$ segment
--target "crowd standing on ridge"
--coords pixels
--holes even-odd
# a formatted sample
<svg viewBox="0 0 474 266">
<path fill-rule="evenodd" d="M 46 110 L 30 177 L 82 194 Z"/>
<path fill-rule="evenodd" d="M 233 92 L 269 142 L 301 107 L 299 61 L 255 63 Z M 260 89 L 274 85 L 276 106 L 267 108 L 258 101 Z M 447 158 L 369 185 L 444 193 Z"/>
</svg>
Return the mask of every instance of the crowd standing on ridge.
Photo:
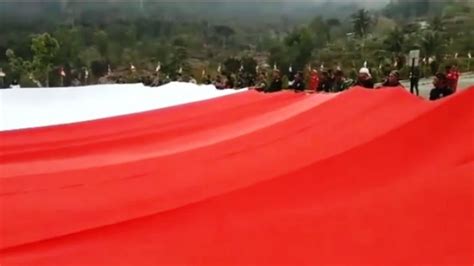
<svg viewBox="0 0 474 266">
<path fill-rule="evenodd" d="M 218 89 L 234 89 L 247 88 L 266 93 L 271 93 L 280 91 L 284 89 L 289 89 L 297 92 L 320 93 L 334 93 L 343 91 L 353 87 L 360 87 L 368 89 L 395 88 L 405 88 L 400 82 L 400 73 L 396 70 L 390 71 L 384 80 L 380 85 L 376 85 L 370 70 L 365 65 L 360 69 L 355 79 L 348 78 L 342 70 L 338 67 L 335 71 L 321 67 L 319 71 L 316 69 L 309 67 L 307 72 L 303 71 L 294 71 L 291 66 L 284 76 L 276 66 L 270 71 L 256 69 L 255 74 L 251 74 L 247 72 L 243 72 L 243 67 L 241 67 L 238 73 L 229 73 L 220 71 L 220 67 L 214 78 L 203 70 L 202 77 L 198 79 L 191 75 L 184 76 L 181 69 L 172 77 L 165 75 L 160 72 L 158 67 L 155 73 L 140 77 L 139 81 L 148 86 L 160 86 L 174 81 L 179 82 L 186 82 L 197 84 L 213 85 Z M 429 100 L 436 100 L 452 94 L 456 92 L 460 75 L 456 65 L 450 65 L 446 67 L 445 72 L 439 72 L 434 76 L 433 85 L 435 87 L 431 90 Z M 413 66 L 409 74 L 410 88 L 410 92 L 418 96 L 419 92 L 420 69 Z M 108 75 L 98 80 L 100 84 L 115 83 L 127 83 L 125 77 L 120 74 L 114 77 L 109 65 L 109 71 Z M 76 77 L 71 81 L 71 85 L 76 86 L 82 85 L 81 81 Z M 10 88 L 19 88 L 18 81 L 14 80 L 10 83 Z M 132 74 L 136 72 L 136 68 L 132 64 L 130 70 Z M 5 74 L 0 70 L 2 85 Z M 62 79 L 65 74 L 62 68 L 60 75 Z M 271 76 L 267 75 L 271 71 Z M 88 73 L 86 72 L 86 81 Z"/>
</svg>

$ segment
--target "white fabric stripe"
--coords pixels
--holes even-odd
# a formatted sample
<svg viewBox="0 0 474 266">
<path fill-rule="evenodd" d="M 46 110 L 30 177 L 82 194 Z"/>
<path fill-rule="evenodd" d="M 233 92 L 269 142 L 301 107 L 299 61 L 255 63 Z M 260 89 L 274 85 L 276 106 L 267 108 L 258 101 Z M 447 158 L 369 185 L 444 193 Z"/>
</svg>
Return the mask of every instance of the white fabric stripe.
<svg viewBox="0 0 474 266">
<path fill-rule="evenodd" d="M 64 124 L 91 120 L 152 110 L 192 102 L 209 99 L 240 92 L 245 90 L 218 90 L 212 85 L 203 86 L 187 83 L 173 82 L 160 87 L 146 87 L 141 84 L 127 84 L 97 85 L 82 87 L 12 89 L 0 90 L 0 131 L 18 129 Z"/>
</svg>

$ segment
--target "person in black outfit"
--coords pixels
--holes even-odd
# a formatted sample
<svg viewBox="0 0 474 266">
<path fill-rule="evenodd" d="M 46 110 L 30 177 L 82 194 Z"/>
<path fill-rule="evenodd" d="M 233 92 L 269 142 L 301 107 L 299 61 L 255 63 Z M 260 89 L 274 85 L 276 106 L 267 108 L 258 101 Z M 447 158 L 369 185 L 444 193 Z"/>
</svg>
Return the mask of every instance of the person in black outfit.
<svg viewBox="0 0 474 266">
<path fill-rule="evenodd" d="M 233 76 L 231 75 L 227 75 L 226 77 L 225 88 L 228 89 L 234 89 L 235 87 L 235 80 Z"/>
<path fill-rule="evenodd" d="M 210 75 L 207 75 L 203 80 L 203 84 L 208 85 L 212 84 L 212 80 Z"/>
<path fill-rule="evenodd" d="M 363 88 L 373 89 L 375 85 L 371 75 L 369 69 L 364 67 L 360 69 L 356 84 L 354 85 L 356 86 L 365 87 Z"/>
<path fill-rule="evenodd" d="M 411 71 L 410 72 L 410 77 L 409 75 L 410 81 L 410 91 L 413 95 L 416 91 L 416 95 L 419 96 L 419 87 L 420 71 L 419 67 L 413 67 Z"/>
<path fill-rule="evenodd" d="M 327 92 L 331 92 L 333 85 L 333 80 L 330 73 L 326 71 L 325 71 L 321 73 L 321 78 L 319 86 L 318 91 L 323 92 L 321 91 Z"/>
<path fill-rule="evenodd" d="M 429 99 L 433 101 L 433 100 L 437 100 L 450 95 L 454 93 L 452 89 L 448 87 L 448 80 L 445 74 L 441 73 L 439 73 L 435 75 L 433 82 L 434 88 L 431 90 Z"/>
<path fill-rule="evenodd" d="M 305 84 L 303 80 L 303 73 L 299 71 L 300 72 L 297 72 L 294 78 L 294 82 L 293 83 L 290 87 L 290 89 L 294 89 L 297 92 L 301 92 L 305 90 Z"/>
<path fill-rule="evenodd" d="M 217 75 L 216 79 L 213 84 L 216 88 L 216 89 L 220 90 L 225 89 L 225 85 L 223 81 L 222 82 L 222 77 L 219 75 Z"/>
<path fill-rule="evenodd" d="M 296 75 L 299 73 L 294 73 L 293 69 L 292 68 L 292 67 L 289 68 L 288 77 L 288 83 L 290 88 L 291 88 L 295 81 Z"/>
<path fill-rule="evenodd" d="M 282 89 L 282 83 L 281 74 L 279 70 L 274 70 L 273 73 L 273 79 L 270 85 L 265 91 L 266 92 L 274 92 L 281 91 Z"/>
</svg>

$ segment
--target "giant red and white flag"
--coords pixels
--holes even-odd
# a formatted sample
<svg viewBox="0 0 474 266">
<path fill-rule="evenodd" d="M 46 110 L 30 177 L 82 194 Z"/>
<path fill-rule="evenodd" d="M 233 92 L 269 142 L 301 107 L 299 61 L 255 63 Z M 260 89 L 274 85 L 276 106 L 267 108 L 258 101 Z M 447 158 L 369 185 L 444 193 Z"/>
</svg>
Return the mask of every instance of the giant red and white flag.
<svg viewBox="0 0 474 266">
<path fill-rule="evenodd" d="M 51 109 L 64 115 L 75 110 L 91 114 L 108 114 L 100 119 L 69 124 L 51 123 L 49 127 L 23 128 L 28 124 L 7 120 L 2 129 L 16 129 L 0 132 L 0 261 L 2 265 L 354 265 L 420 264 L 439 265 L 471 265 L 473 261 L 474 145 L 470 145 L 474 134 L 474 87 L 437 102 L 429 102 L 414 96 L 399 88 L 372 90 L 356 88 L 337 94 L 306 94 L 290 92 L 267 94 L 252 91 L 234 92 L 222 97 L 197 97 L 166 108 L 150 103 L 194 93 L 207 96 L 219 91 L 211 87 L 183 87 L 183 83 L 171 83 L 169 87 L 147 88 L 137 85 L 125 89 L 118 86 L 93 88 L 44 90 L 18 90 L 17 95 L 2 91 L 2 109 L 11 118 L 29 120 L 26 114 L 16 116 L 10 112 L 30 108 L 30 103 L 66 100 L 65 106 L 57 105 Z M 114 101 L 117 109 L 125 112 L 107 112 Z M 141 104 L 150 109 L 144 112 L 136 112 Z M 75 105 L 66 99 L 74 98 L 81 104 Z M 86 118 L 79 114 L 70 117 Z"/>
</svg>

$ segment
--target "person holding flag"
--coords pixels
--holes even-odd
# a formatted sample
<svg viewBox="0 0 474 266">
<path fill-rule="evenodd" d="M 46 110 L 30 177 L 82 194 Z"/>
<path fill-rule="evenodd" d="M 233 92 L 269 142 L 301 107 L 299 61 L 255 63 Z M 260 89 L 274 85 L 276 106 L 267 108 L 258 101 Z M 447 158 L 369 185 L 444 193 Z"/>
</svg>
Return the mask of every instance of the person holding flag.
<svg viewBox="0 0 474 266">
<path fill-rule="evenodd" d="M 292 65 L 290 65 L 288 71 L 288 84 L 290 88 L 292 87 L 295 80 L 295 74 L 293 73 L 293 69 Z"/>
<path fill-rule="evenodd" d="M 433 82 L 434 88 L 430 91 L 430 95 L 429 100 L 433 101 L 436 100 L 446 97 L 452 94 L 453 90 L 450 88 L 448 86 L 449 81 L 444 73 L 437 73 L 434 78 Z"/>
<path fill-rule="evenodd" d="M 471 62 L 472 56 L 470 51 L 468 54 L 468 71 L 470 71 Z"/>
<path fill-rule="evenodd" d="M 66 76 L 66 74 L 64 70 L 64 67 L 61 67 L 60 70 L 60 76 L 61 86 L 64 86 L 64 79 Z"/>
<path fill-rule="evenodd" d="M 273 72 L 273 78 L 270 86 L 264 91 L 269 93 L 274 92 L 281 91 L 282 89 L 282 83 L 281 74 L 280 70 L 276 69 L 274 69 Z M 276 65 L 275 66 L 276 68 Z"/>
<path fill-rule="evenodd" d="M 296 91 L 297 92 L 304 92 L 304 91 L 306 87 L 303 78 L 303 73 L 300 71 L 298 71 L 295 76 L 294 78 L 294 82 L 290 85 L 290 89 L 292 89 Z"/>
<path fill-rule="evenodd" d="M 310 74 L 309 85 L 308 89 L 312 92 L 317 92 L 318 89 L 320 84 L 320 80 L 318 71 L 316 69 L 312 69 L 310 65 L 309 70 L 310 68 Z"/>
<path fill-rule="evenodd" d="M 373 89 L 375 84 L 374 83 L 372 76 L 370 73 L 370 70 L 366 67 L 362 67 L 359 71 L 357 82 L 356 81 L 355 86 L 358 86 L 363 87 L 369 89 Z"/>
<path fill-rule="evenodd" d="M 445 67 L 447 68 L 445 73 L 447 80 L 447 86 L 452 89 L 453 93 L 455 93 L 457 89 L 458 83 L 460 77 L 460 73 L 458 69 L 456 64 Z"/>
<path fill-rule="evenodd" d="M 180 67 L 177 72 L 177 74 L 176 81 L 179 82 L 183 82 L 183 76 L 182 78 L 183 68 L 181 66 Z"/>
<path fill-rule="evenodd" d="M 2 68 L 0 68 L 0 89 L 4 88 L 4 80 L 6 76 L 6 74 L 4 73 Z"/>
</svg>

